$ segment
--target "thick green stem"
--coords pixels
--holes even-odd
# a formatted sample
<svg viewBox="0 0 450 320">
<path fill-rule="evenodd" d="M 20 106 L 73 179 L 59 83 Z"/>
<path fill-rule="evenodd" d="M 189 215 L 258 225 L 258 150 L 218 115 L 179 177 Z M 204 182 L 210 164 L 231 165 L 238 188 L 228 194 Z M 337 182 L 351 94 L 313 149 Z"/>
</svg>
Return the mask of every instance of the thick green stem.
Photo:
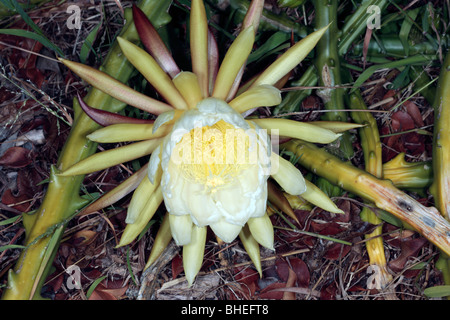
<svg viewBox="0 0 450 320">
<path fill-rule="evenodd" d="M 450 212 L 450 69 L 450 55 L 448 52 L 443 66 L 442 66 L 434 103 L 435 116 L 434 129 L 433 154 L 432 158 L 433 162 L 434 181 L 431 190 L 435 200 L 435 204 L 445 218 L 449 220 Z"/>
<path fill-rule="evenodd" d="M 436 54 L 436 48 L 433 44 L 428 41 L 424 41 L 419 43 L 410 42 L 408 55 L 405 53 L 405 49 L 400 39 L 397 35 L 384 35 L 379 37 L 379 41 L 371 41 L 369 44 L 367 54 L 368 57 L 384 57 L 388 56 L 395 57 L 404 58 L 408 56 L 413 56 L 418 54 L 431 55 Z M 350 54 L 360 56 L 363 50 L 363 44 L 356 44 L 351 50 Z M 447 37 L 443 39 L 443 44 L 447 46 L 448 39 Z"/>
<path fill-rule="evenodd" d="M 40 298 L 40 291 L 58 247 L 59 239 L 62 234 L 61 230 L 67 222 L 85 203 L 78 194 L 84 176 L 70 177 L 62 177 L 57 175 L 58 172 L 87 157 L 96 151 L 96 144 L 89 141 L 85 136 L 98 128 L 97 124 L 81 111 L 80 107 L 74 102 L 75 118 L 70 135 L 61 153 L 56 167 L 52 168 L 49 185 L 42 204 L 34 215 L 24 215 L 24 224 L 26 231 L 25 249 L 20 256 L 14 270 L 9 271 L 8 286 L 1 299 L 10 299 L 19 300 Z M 118 45 L 114 44 L 100 69 L 122 82 L 126 82 L 134 70 L 121 52 Z M 166 13 L 171 1 L 142 0 L 138 6 L 148 15 L 155 25 L 159 26 L 170 21 L 170 16 Z M 126 105 L 95 89 L 91 89 L 85 99 L 88 104 L 100 109 L 116 112 L 122 109 Z M 139 40 L 133 21 L 130 18 L 121 33 L 122 37 L 135 42 Z"/>
<path fill-rule="evenodd" d="M 279 14 L 276 14 L 270 10 L 264 9 L 261 18 L 259 26 L 259 30 L 266 31 L 281 31 L 291 34 L 289 33 L 293 32 L 302 38 L 306 37 L 310 33 L 305 26 L 298 23 L 293 20 L 287 15 L 283 13 Z M 209 2 L 212 2 L 217 8 L 222 9 L 229 5 L 234 12 L 234 20 L 237 23 L 241 23 L 247 12 L 250 4 L 250 0 L 213 0 Z"/>
<path fill-rule="evenodd" d="M 329 26 L 327 30 L 318 43 L 316 47 L 317 57 L 316 55 L 315 64 L 319 77 L 318 85 L 326 88 L 317 91 L 317 95 L 323 100 L 325 109 L 330 110 L 336 110 L 333 112 L 324 113 L 323 120 L 330 121 L 347 121 L 348 114 L 341 110 L 345 109 L 344 97 L 345 89 L 337 87 L 342 85 L 341 74 L 340 59 L 338 51 L 338 37 L 339 31 L 337 25 L 338 20 L 337 16 L 338 0 L 314 0 L 315 14 L 315 27 L 318 28 Z M 353 149 L 350 134 L 346 131 L 339 140 L 339 152 L 342 157 L 349 160 L 353 154 Z"/>
<path fill-rule="evenodd" d="M 379 6 L 381 14 L 388 2 L 387 0 L 372 0 L 370 1 L 365 1 L 348 19 L 339 33 L 331 34 L 339 41 L 337 42 L 339 56 L 346 54 L 349 47 L 363 32 L 366 28 L 366 23 L 372 14 L 366 10 L 371 5 Z M 288 92 L 280 105 L 274 110 L 274 114 L 279 114 L 292 112 L 296 110 L 304 99 L 311 94 L 312 90 L 310 89 L 305 90 L 301 90 Z M 304 73 L 300 79 L 292 83 L 291 86 L 315 86 L 317 83 L 317 72 L 312 64 Z M 320 24 L 327 25 L 327 21 L 321 21 Z M 329 14 L 324 16 L 330 22 Z M 337 29 L 334 25 L 329 26 Z"/>
<path fill-rule="evenodd" d="M 440 75 L 434 103 L 435 116 L 434 129 L 433 154 L 432 160 L 433 164 L 434 180 L 430 190 L 434 197 L 435 204 L 442 215 L 448 220 L 450 216 L 450 53 L 447 53 Z M 450 284 L 450 259 L 447 251 L 447 255 L 441 255 L 437 265 L 442 272 L 445 284 Z"/>
<path fill-rule="evenodd" d="M 293 140 L 281 146 L 299 156 L 299 164 L 314 173 L 326 179 L 332 183 L 362 198 L 367 201 L 373 202 L 378 208 L 387 211 L 408 224 L 430 241 L 446 253 L 450 253 L 450 225 L 448 221 L 442 217 L 435 208 L 424 206 L 403 192 L 398 189 L 389 181 L 379 179 L 366 172 L 340 160 L 334 156 L 312 144 L 297 140 Z"/>
<path fill-rule="evenodd" d="M 366 125 L 358 129 L 361 141 L 361 145 L 363 150 L 365 165 L 365 170 L 376 177 L 381 178 L 383 173 L 382 158 L 382 149 L 377 122 L 370 112 L 351 112 L 351 116 L 354 121 L 359 124 Z M 380 268 L 380 272 L 375 274 L 377 277 L 375 283 L 378 286 L 377 289 L 385 288 L 392 279 L 387 269 L 387 265 L 382 235 L 382 221 L 371 208 L 364 206 L 360 214 L 362 220 L 372 224 L 377 227 L 369 234 L 366 234 L 366 245 L 370 263 L 376 265 Z M 350 95 L 349 100 L 350 108 L 358 110 L 367 110 L 367 107 L 358 89 L 357 90 Z"/>
</svg>

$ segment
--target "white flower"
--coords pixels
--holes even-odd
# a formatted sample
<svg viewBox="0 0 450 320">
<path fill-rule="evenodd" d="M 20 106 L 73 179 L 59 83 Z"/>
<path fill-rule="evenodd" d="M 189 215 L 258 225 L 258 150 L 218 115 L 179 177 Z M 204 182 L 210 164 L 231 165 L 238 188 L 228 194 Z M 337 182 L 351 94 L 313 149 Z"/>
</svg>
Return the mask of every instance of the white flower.
<svg viewBox="0 0 450 320">
<path fill-rule="evenodd" d="M 192 225 L 185 216 L 189 216 L 193 223 L 199 227 L 209 226 L 220 239 L 226 242 L 233 241 L 250 218 L 258 218 L 265 215 L 267 198 L 267 180 L 270 174 L 270 164 L 271 146 L 266 131 L 251 125 L 238 113 L 225 102 L 214 98 L 208 98 L 201 101 L 196 108 L 184 112 L 174 125 L 171 133 L 167 135 L 161 147 L 152 154 L 149 167 L 149 177 L 151 181 L 159 164 L 162 168 L 161 186 L 166 207 L 171 216 L 171 230 L 173 237 L 179 245 L 189 244 Z M 174 117 L 163 114 L 160 118 L 170 122 Z"/>
</svg>

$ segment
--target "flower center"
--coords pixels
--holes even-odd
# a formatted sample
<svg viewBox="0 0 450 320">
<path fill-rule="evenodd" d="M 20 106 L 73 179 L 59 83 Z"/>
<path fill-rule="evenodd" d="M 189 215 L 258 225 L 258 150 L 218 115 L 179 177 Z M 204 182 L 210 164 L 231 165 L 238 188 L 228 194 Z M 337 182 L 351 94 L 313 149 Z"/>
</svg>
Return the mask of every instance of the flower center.
<svg viewBox="0 0 450 320">
<path fill-rule="evenodd" d="M 206 126 L 199 128 L 195 128 L 184 134 L 181 140 L 176 146 L 174 151 L 181 161 L 179 164 L 181 171 L 186 178 L 197 183 L 201 183 L 209 188 L 213 191 L 221 186 L 226 185 L 239 175 L 239 173 L 250 165 L 256 163 L 256 160 L 252 163 L 251 144 L 251 137 L 247 134 L 245 130 L 236 127 L 222 120 L 221 120 L 210 126 Z"/>
</svg>

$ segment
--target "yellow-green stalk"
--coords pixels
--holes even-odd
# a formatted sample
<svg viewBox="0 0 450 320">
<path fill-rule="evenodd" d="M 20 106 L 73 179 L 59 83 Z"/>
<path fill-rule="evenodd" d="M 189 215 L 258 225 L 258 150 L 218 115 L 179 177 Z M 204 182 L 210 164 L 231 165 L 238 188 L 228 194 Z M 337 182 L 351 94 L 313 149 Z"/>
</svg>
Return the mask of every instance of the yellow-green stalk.
<svg viewBox="0 0 450 320">
<path fill-rule="evenodd" d="M 361 140 L 361 144 L 363 151 L 365 163 L 365 170 L 371 174 L 378 178 L 382 178 L 383 174 L 382 157 L 382 148 L 378 130 L 377 122 L 370 112 L 352 112 L 351 116 L 355 122 L 366 126 L 358 129 Z M 369 257 L 370 264 L 379 267 L 375 271 L 375 281 L 376 289 L 382 289 L 386 287 L 392 279 L 392 275 L 388 272 L 383 240 L 381 236 L 382 232 L 382 221 L 370 208 L 365 206 L 361 211 L 361 218 L 365 221 L 370 223 L 376 227 L 370 234 L 366 234 L 366 246 Z M 351 94 L 349 98 L 351 109 L 364 110 L 368 109 L 358 90 Z"/>
<path fill-rule="evenodd" d="M 59 176 L 58 173 L 94 153 L 98 145 L 90 141 L 85 137 L 99 127 L 98 125 L 82 112 L 78 102 L 74 100 L 75 117 L 70 135 L 61 153 L 57 164 L 52 167 L 48 189 L 40 208 L 32 215 L 24 214 L 24 224 L 26 232 L 25 247 L 14 268 L 10 270 L 8 277 L 8 284 L 1 299 L 10 300 L 24 300 L 41 298 L 40 293 L 41 288 L 49 271 L 66 223 L 87 202 L 79 196 L 80 187 L 84 176 L 68 177 Z M 101 69 L 114 78 L 124 82 L 131 76 L 133 69 L 127 60 L 121 53 L 118 45 L 114 44 L 104 62 Z M 142 0 L 138 6 L 151 17 L 155 25 L 161 25 L 167 23 L 170 19 L 166 12 L 171 1 Z M 114 99 L 100 90 L 90 89 L 84 101 L 101 109 L 117 112 L 123 108 L 125 104 Z M 132 19 L 128 19 L 126 24 L 121 33 L 122 37 L 132 41 L 138 41 L 139 39 Z"/>
<path fill-rule="evenodd" d="M 434 127 L 433 156 L 432 160 L 433 164 L 434 180 L 430 190 L 434 197 L 435 204 L 442 216 L 448 220 L 450 215 L 450 70 L 450 54 L 447 53 L 439 78 L 434 105 L 435 118 Z M 449 253 L 445 251 L 446 255 L 442 254 L 438 262 L 437 267 L 442 271 L 445 283 L 450 285 L 450 262 Z"/>
<path fill-rule="evenodd" d="M 326 179 L 332 183 L 368 201 L 372 202 L 380 209 L 387 211 L 408 224 L 443 251 L 450 254 L 450 225 L 448 221 L 442 217 L 436 209 L 432 207 L 426 207 L 415 200 L 402 191 L 398 189 L 389 181 L 379 179 L 363 170 L 359 169 L 348 163 L 346 163 L 322 149 L 312 144 L 299 140 L 291 140 L 281 146 L 299 156 L 298 163 L 307 169 Z"/>
</svg>

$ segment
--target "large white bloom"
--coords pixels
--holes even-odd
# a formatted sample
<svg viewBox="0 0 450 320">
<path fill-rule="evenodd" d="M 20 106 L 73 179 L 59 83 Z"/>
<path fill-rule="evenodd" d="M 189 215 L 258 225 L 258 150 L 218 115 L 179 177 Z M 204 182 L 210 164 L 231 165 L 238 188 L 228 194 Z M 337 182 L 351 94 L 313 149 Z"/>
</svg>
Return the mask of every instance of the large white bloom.
<svg viewBox="0 0 450 320">
<path fill-rule="evenodd" d="M 257 218 L 265 216 L 267 196 L 267 180 L 270 174 L 271 163 L 270 158 L 271 152 L 270 139 L 265 131 L 245 121 L 243 117 L 222 100 L 208 98 L 201 101 L 196 108 L 184 112 L 174 125 L 171 133 L 167 135 L 163 143 L 152 155 L 149 168 L 149 176 L 152 181 L 160 164 L 162 169 L 161 185 L 165 204 L 170 216 L 171 231 L 174 239 L 180 245 L 190 244 L 192 223 L 199 227 L 209 226 L 220 239 L 226 242 L 233 241 L 250 218 Z M 168 113 L 160 116 L 155 125 L 156 130 L 165 122 L 173 120 L 173 113 Z"/>
</svg>

